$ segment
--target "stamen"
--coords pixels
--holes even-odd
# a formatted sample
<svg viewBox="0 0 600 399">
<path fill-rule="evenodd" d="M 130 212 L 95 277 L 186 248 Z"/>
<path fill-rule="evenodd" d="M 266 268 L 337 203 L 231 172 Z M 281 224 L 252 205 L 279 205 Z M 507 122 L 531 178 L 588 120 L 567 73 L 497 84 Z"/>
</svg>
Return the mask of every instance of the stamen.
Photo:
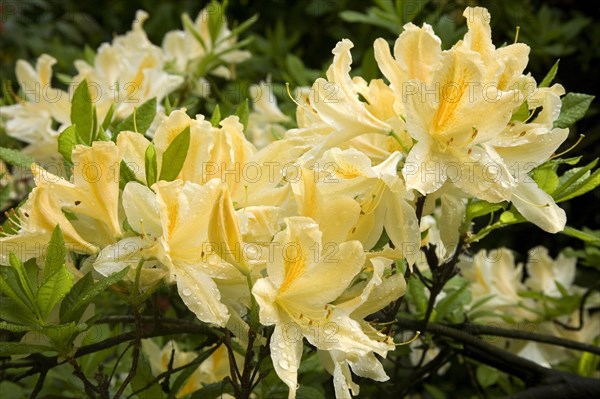
<svg viewBox="0 0 600 399">
<path fill-rule="evenodd" d="M 379 180 L 374 189 L 367 197 L 368 198 L 364 200 L 359 204 L 362 209 L 361 213 L 366 215 L 372 213 L 380 203 L 385 186 L 383 180 Z"/>
<path fill-rule="evenodd" d="M 137 134 L 138 133 L 136 119 L 136 112 L 137 108 L 135 106 L 133 109 L 133 118 L 134 130 Z"/>
<path fill-rule="evenodd" d="M 421 333 L 420 331 L 416 331 L 414 337 L 407 341 L 396 344 L 394 345 L 399 346 L 407 345 L 413 342 L 419 337 Z"/>
<path fill-rule="evenodd" d="M 311 110 L 307 108 L 306 105 L 301 104 L 293 97 L 291 93 L 290 88 L 289 82 L 286 82 L 285 87 L 286 85 L 286 91 L 288 96 L 297 106 L 302 108 L 308 111 L 310 111 Z"/>
<path fill-rule="evenodd" d="M 146 238 L 146 235 L 143 222 L 144 222 L 142 218 L 139 219 L 139 220 L 141 232 L 141 237 L 142 239 Z"/>
<path fill-rule="evenodd" d="M 558 154 L 556 154 L 550 157 L 549 159 L 554 159 L 563 155 L 569 152 L 575 148 L 583 139 L 585 136 L 586 135 L 580 134 L 580 136 L 575 144 L 574 144 L 566 150 Z"/>
</svg>

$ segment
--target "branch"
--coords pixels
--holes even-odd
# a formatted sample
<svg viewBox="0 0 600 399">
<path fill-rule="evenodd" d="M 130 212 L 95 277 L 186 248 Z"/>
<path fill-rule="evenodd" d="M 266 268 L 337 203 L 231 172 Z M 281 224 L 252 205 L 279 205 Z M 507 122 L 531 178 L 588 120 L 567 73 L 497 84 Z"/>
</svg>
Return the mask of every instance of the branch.
<svg viewBox="0 0 600 399">
<path fill-rule="evenodd" d="M 567 399 L 589 399 L 597 396 L 600 391 L 600 381 L 596 379 L 586 378 L 574 376 L 552 384 L 548 384 L 527 389 L 518 393 L 511 395 L 509 399 L 537 399 L 541 398 L 550 399 L 554 398 Z"/>
<path fill-rule="evenodd" d="M 199 334 L 213 336 L 217 336 L 218 333 L 206 325 L 195 323 L 184 323 L 180 320 L 172 319 L 158 319 L 158 321 L 152 317 L 141 317 L 142 321 L 148 320 L 148 323 L 143 323 L 140 338 L 149 338 L 168 335 L 183 334 Z M 23 378 L 41 372 L 44 368 L 49 369 L 65 363 L 66 361 L 58 362 L 58 356 L 49 357 L 40 355 L 34 355 L 30 361 L 24 361 L 0 364 L 0 369 L 33 367 L 18 378 Z M 106 339 L 96 343 L 80 347 L 75 353 L 72 358 L 74 359 L 113 347 L 122 343 L 134 340 L 136 337 L 136 331 L 131 331 L 115 336 Z M 119 321 L 134 321 L 134 316 L 119 316 Z"/>
<path fill-rule="evenodd" d="M 134 347 L 132 357 L 132 365 L 128 374 L 115 395 L 113 399 L 119 399 L 122 394 L 127 386 L 135 376 L 137 372 L 138 365 L 140 352 L 142 335 L 141 326 L 141 319 L 140 310 L 137 305 L 133 307 L 135 322 L 135 337 L 133 347 Z"/>
<path fill-rule="evenodd" d="M 74 373 L 83 383 L 85 391 L 89 398 L 96 398 L 96 394 L 99 392 L 99 388 L 92 384 L 86 376 L 80 366 L 74 358 L 69 358 L 68 361 L 74 368 Z"/>
<path fill-rule="evenodd" d="M 589 352 L 600 356 L 600 347 L 567 339 L 557 337 L 550 335 L 518 330 L 514 330 L 479 324 L 466 323 L 461 325 L 460 324 L 460 329 L 468 332 L 474 335 L 486 335 L 495 336 L 533 341 L 562 347 L 582 351 Z"/>
<path fill-rule="evenodd" d="M 456 341 L 462 343 L 462 354 L 477 361 L 491 366 L 506 373 L 517 377 L 525 382 L 527 386 L 555 385 L 559 386 L 572 384 L 586 388 L 600 390 L 600 380 L 582 377 L 570 373 L 543 367 L 538 364 L 492 345 L 466 331 L 460 326 L 454 327 L 436 323 L 429 323 L 426 327 L 426 331 L 444 337 L 451 338 Z M 423 326 L 422 321 L 402 318 L 398 320 L 400 326 L 412 330 L 420 330 Z M 544 396 L 545 399 L 558 398 L 564 399 L 571 398 L 588 398 L 594 396 L 561 396 L 557 394 L 557 396 L 548 395 Z M 536 398 L 541 397 L 534 394 L 530 396 L 524 396 L 519 399 Z M 559 388 L 567 392 L 570 388 Z"/>
</svg>

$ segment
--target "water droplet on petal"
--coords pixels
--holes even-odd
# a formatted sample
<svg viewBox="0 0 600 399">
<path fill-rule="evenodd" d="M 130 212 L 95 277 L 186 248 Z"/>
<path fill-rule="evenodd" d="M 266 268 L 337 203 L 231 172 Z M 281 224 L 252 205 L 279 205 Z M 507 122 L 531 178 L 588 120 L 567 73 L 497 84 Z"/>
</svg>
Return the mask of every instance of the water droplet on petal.
<svg viewBox="0 0 600 399">
<path fill-rule="evenodd" d="M 182 295 L 187 297 L 191 295 L 192 293 L 190 289 L 186 288 L 185 287 L 182 291 Z"/>
<path fill-rule="evenodd" d="M 282 358 L 279 362 L 279 366 L 283 369 L 286 370 L 289 368 L 289 364 L 287 360 L 283 359 Z"/>
</svg>

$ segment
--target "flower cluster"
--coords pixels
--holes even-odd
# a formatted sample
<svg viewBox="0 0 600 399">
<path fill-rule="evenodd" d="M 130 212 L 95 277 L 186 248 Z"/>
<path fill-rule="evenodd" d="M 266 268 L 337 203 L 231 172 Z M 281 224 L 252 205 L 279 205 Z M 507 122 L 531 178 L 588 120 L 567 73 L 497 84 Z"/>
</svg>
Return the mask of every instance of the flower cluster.
<svg viewBox="0 0 600 399">
<path fill-rule="evenodd" d="M 89 95 L 95 107 L 98 119 L 107 123 L 122 121 L 144 102 L 156 97 L 159 110 L 163 110 L 162 103 L 166 96 L 183 87 L 187 87 L 201 95 L 209 95 L 209 87 L 204 77 L 208 74 L 214 74 L 228 79 L 232 78 L 232 73 L 227 67 L 247 60 L 250 55 L 247 51 L 239 50 L 236 33 L 229 30 L 221 8 L 215 9 L 216 2 L 201 11 L 194 22 L 184 15 L 185 30 L 168 31 L 163 40 L 162 47 L 152 44 L 142 26 L 150 15 L 144 11 L 138 11 L 130 31 L 123 35 L 116 36 L 111 43 L 104 43 L 88 59 L 75 61 L 76 76 L 68 77 L 69 90 L 65 91 L 52 87 L 52 67 L 58 61 L 46 53 L 38 58 L 35 68 L 24 60 L 19 60 L 16 69 L 16 75 L 23 96 L 16 104 L 0 108 L 0 114 L 6 121 L 5 129 L 7 135 L 28 144 L 23 150 L 41 164 L 54 162 L 61 157 L 58 152 L 57 137 L 71 122 L 73 90 L 81 81 L 86 80 L 89 86 Z M 216 24 L 212 20 L 220 22 L 216 29 L 209 25 Z"/>
<path fill-rule="evenodd" d="M 336 45 L 331 66 L 298 101 L 295 129 L 283 128 L 291 120 L 263 95 L 250 118 L 250 133 L 239 116 L 189 117 L 184 108 L 165 113 L 164 98 L 187 81 L 197 90 L 205 73 L 212 72 L 228 79 L 232 71 L 224 66 L 240 62 L 250 56 L 236 45 L 235 36 L 223 23 L 217 33 L 211 31 L 205 9 L 194 22 L 185 18 L 185 30 L 167 33 L 161 48 L 149 42 L 141 25 L 148 15 L 140 11 L 130 32 L 99 48 L 93 62 L 77 61 L 75 82 L 87 82 L 89 93 L 102 93 L 94 104 L 93 121 L 133 121 L 129 129 L 106 129 L 92 123 L 91 140 L 73 142 L 66 161 L 71 168 L 64 176 L 33 164 L 35 187 L 23 205 L 9 217 L 11 228 L 0 236 L 0 262 L 6 265 L 12 252 L 23 260 L 46 257 L 45 246 L 59 224 L 68 249 L 85 260 L 68 266 L 77 279 L 91 269 L 101 279 L 130 268 L 125 279 L 148 291 L 160 283 L 174 285 L 185 306 L 201 321 L 215 327 L 233 329 L 271 328 L 269 347 L 274 370 L 295 398 L 305 342 L 316 348 L 326 369 L 332 374 L 337 398 L 348 398 L 359 390 L 351 374 L 384 382 L 388 377 L 381 361 L 395 348 L 394 338 L 373 315 L 406 294 L 405 269 L 420 263 L 421 247 L 434 235 L 426 216 L 438 212 L 440 260 L 453 256 L 458 242 L 469 241 L 472 225 L 467 206 L 476 202 L 512 208 L 513 214 L 555 234 L 565 227 L 565 213 L 529 174 L 534 168 L 549 160 L 568 135 L 568 129 L 554 128 L 564 91 L 560 84 L 542 88 L 526 70 L 529 48 L 521 42 L 497 48 L 492 43 L 487 9 L 466 8 L 468 31 L 458 43 L 446 51 L 430 26 L 407 24 L 394 44 L 393 56 L 384 38 L 373 43 L 376 62 L 387 81 L 350 76 L 353 44 L 345 38 Z M 44 54 L 34 69 L 25 62 L 18 63 L 17 74 L 26 97 L 18 104 L 1 110 L 8 119 L 7 134 L 31 144 L 25 150 L 39 162 L 58 157 L 75 112 L 66 93 L 50 87 L 40 101 L 28 96 L 31 86 L 49 86 L 54 59 Z M 522 268 L 515 268 L 509 253 L 504 251 L 502 262 L 491 264 L 479 255 L 462 266 L 464 278 L 473 283 L 473 300 L 491 297 L 482 307 L 520 309 L 526 321 L 535 314 L 518 297 L 523 284 L 550 297 L 558 295 L 546 254 L 528 266 L 528 279 L 522 283 Z M 144 129 L 138 121 L 139 105 L 155 98 L 157 105 Z M 169 344 L 152 366 L 157 375 L 167 369 Z M 175 368 L 191 356 L 175 347 Z M 207 383 L 221 380 L 228 373 L 212 371 Z M 214 353 L 212 361 L 224 363 L 222 347 Z M 572 282 L 573 263 L 560 272 L 572 273 L 562 281 Z M 160 351 L 150 340 L 143 346 L 148 352 Z M 186 384 L 177 396 L 200 388 Z M 253 89 L 266 90 L 265 82 Z"/>
</svg>

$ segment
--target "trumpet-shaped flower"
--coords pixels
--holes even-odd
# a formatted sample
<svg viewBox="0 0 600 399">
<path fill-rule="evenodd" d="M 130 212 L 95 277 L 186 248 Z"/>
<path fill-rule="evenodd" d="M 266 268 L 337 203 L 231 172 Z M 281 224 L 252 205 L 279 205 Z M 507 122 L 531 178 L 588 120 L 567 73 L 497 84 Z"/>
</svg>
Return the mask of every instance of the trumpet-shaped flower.
<svg viewBox="0 0 600 399">
<path fill-rule="evenodd" d="M 290 118 L 281 111 L 277 104 L 277 100 L 273 92 L 270 80 L 250 87 L 250 93 L 253 100 L 252 110 L 249 115 L 248 124 L 246 131 L 246 135 L 255 146 L 259 149 L 274 141 L 279 137 L 283 136 L 286 130 L 283 124 L 289 122 Z"/>
<path fill-rule="evenodd" d="M 344 310 L 355 320 L 359 322 L 364 332 L 372 338 L 382 342 L 386 342 L 390 339 L 378 331 L 369 323 L 364 320 L 364 318 L 379 311 L 389 304 L 404 295 L 406 291 L 406 283 L 402 274 L 390 274 L 392 261 L 382 257 L 374 257 L 369 260 L 372 270 L 368 278 L 362 279 L 344 294 L 336 303 L 337 307 Z M 319 354 L 328 372 L 332 375 L 337 399 L 351 399 L 351 394 L 356 396 L 359 392 L 359 386 L 352 381 L 351 371 L 358 376 L 372 379 L 378 381 L 387 381 L 389 378 L 385 372 L 383 366 L 373 352 L 361 355 L 347 351 L 337 350 L 324 351 L 320 349 Z"/>
<path fill-rule="evenodd" d="M 228 79 L 233 77 L 232 71 L 224 65 L 217 65 L 208 70 L 199 70 L 199 68 L 208 66 L 205 61 L 211 54 L 224 63 L 229 64 L 235 64 L 240 63 L 250 58 L 251 54 L 247 51 L 235 49 L 237 37 L 233 36 L 224 17 L 219 29 L 213 42 L 209 25 L 209 20 L 214 17 L 210 14 L 215 12 L 212 5 L 201 10 L 198 14 L 192 26 L 186 27 L 184 31 L 176 30 L 168 32 L 163 39 L 162 48 L 166 59 L 177 73 L 193 76 L 203 76 L 208 73 Z M 196 35 L 200 37 L 201 41 L 197 39 Z M 191 33 L 190 28 L 196 31 Z"/>
<path fill-rule="evenodd" d="M 72 79 L 76 82 L 86 79 L 91 87 L 90 91 L 97 109 L 98 116 L 100 120 L 104 118 L 112 104 L 115 104 L 114 118 L 121 120 L 133 113 L 134 108 L 156 96 L 159 104 L 166 95 L 177 88 L 184 81 L 181 77 L 167 73 L 164 69 L 165 63 L 161 49 L 149 41 L 143 28 L 143 23 L 148 17 L 147 13 L 141 10 L 136 13 L 136 18 L 132 24 L 132 29 L 125 35 L 116 37 L 111 44 L 105 42 L 99 48 L 92 66 L 82 59 L 74 62 L 79 74 Z"/>
<path fill-rule="evenodd" d="M 96 253 L 98 249 L 115 242 L 121 237 L 122 233 L 118 211 L 119 207 L 119 177 L 116 166 L 118 162 L 118 152 L 113 142 L 94 142 L 92 147 L 76 146 L 72 155 L 74 166 L 72 183 L 45 170 L 36 165 L 32 167 L 36 185 L 25 204 L 20 208 L 17 215 L 13 217 L 16 233 L 6 235 L 0 239 L 2 246 L 2 257 L 6 256 L 5 250 L 9 250 L 9 243 L 17 244 L 16 252 L 20 254 L 22 260 L 41 255 L 44 247 L 50 239 L 52 232 L 57 224 L 61 226 L 66 242 L 76 252 L 87 254 Z"/>
<path fill-rule="evenodd" d="M 402 155 L 398 152 L 394 152 L 383 162 L 372 168 L 370 158 L 355 149 L 341 150 L 335 148 L 326 152 L 318 164 L 319 169 L 327 174 L 319 185 L 324 194 L 320 195 L 342 209 L 342 201 L 352 200 L 354 205 L 358 204 L 358 214 L 352 219 L 348 215 L 341 221 L 340 214 L 329 211 L 325 208 L 320 212 L 324 215 L 316 220 L 327 229 L 349 223 L 352 228 L 340 237 L 360 240 L 366 249 L 371 249 L 378 241 L 384 229 L 395 246 L 412 265 L 416 259 L 420 245 L 420 233 L 415 211 L 410 202 L 412 194 L 407 191 L 402 180 L 398 175 L 397 168 Z M 311 196 L 304 194 L 305 209 L 319 211 L 319 196 Z M 350 205 L 346 205 L 349 212 L 353 209 Z"/>
<path fill-rule="evenodd" d="M 155 192 L 146 187 L 131 181 L 125 188 L 123 195 L 123 204 L 128 221 L 135 231 L 154 240 L 154 245 L 144 247 L 145 259 L 158 259 L 169 271 L 169 279 L 177 284 L 179 294 L 187 306 L 200 320 L 220 326 L 224 326 L 229 318 L 229 308 L 222 302 L 217 280 L 230 281 L 245 280 L 244 276 L 231 264 L 223 260 L 222 255 L 232 248 L 223 248 L 224 242 L 231 244 L 233 233 L 220 229 L 227 222 L 219 219 L 232 209 L 219 205 L 224 201 L 231 200 L 223 190 L 227 190 L 216 178 L 203 185 L 177 180 L 170 182 L 160 181 L 152 187 Z M 226 217 L 230 222 L 237 216 L 233 214 Z M 211 242 L 209 237 L 217 237 L 218 242 Z M 221 212 L 213 210 L 223 208 Z"/>
<path fill-rule="evenodd" d="M 325 252 L 318 225 L 310 218 L 302 217 L 286 218 L 287 229 L 276 235 L 273 242 L 275 249 L 272 255 L 272 262 L 267 263 L 267 276 L 257 281 L 252 289 L 252 293 L 260 306 L 259 316 L 262 324 L 275 326 L 270 345 L 275 371 L 289 388 L 289 398 L 295 398 L 297 386 L 297 372 L 303 348 L 303 338 L 307 339 L 311 344 L 322 350 L 340 350 L 361 356 L 372 352 L 384 355 L 390 348 L 390 344 L 369 337 L 358 322 L 351 318 L 347 310 L 331 305 L 351 284 L 356 275 L 361 271 L 365 258 L 362 247 L 358 241 L 342 242 L 333 254 Z"/>
<path fill-rule="evenodd" d="M 515 265 L 514 257 L 511 251 L 505 248 L 488 252 L 484 250 L 480 251 L 471 259 L 463 258 L 459 263 L 461 275 L 469 281 L 472 294 L 473 302 L 484 301 L 476 310 L 488 310 L 498 312 L 498 317 L 503 316 L 510 317 L 518 321 L 531 319 L 535 314 L 518 305 L 522 300 L 518 294 L 526 288 L 522 282 L 523 272 L 523 264 Z"/>
<path fill-rule="evenodd" d="M 326 150 L 358 136 L 369 133 L 388 134 L 392 129 L 389 124 L 377 118 L 365 102 L 361 101 L 360 96 L 366 85 L 364 80 L 354 81 L 350 76 L 352 58 L 349 50 L 354 46 L 350 40 L 344 39 L 337 44 L 333 51 L 334 59 L 326 74 L 327 80 L 320 78 L 313 84 L 309 98 L 310 105 L 319 122 L 316 126 L 310 126 L 304 129 L 324 128 L 322 143 L 301 157 L 304 162 L 308 162 L 319 156 Z"/>
<path fill-rule="evenodd" d="M 23 151 L 33 157 L 38 163 L 43 164 L 59 160 L 57 141 L 58 134 L 70 121 L 70 110 L 69 95 L 64 91 L 51 87 L 52 67 L 58 61 L 47 54 L 43 54 L 38 58 L 35 69 L 26 61 L 18 60 L 16 68 L 16 76 L 25 97 L 13 105 L 0 107 L 0 115 L 7 118 L 5 125 L 7 135 L 28 144 Z M 53 126 L 58 123 L 58 127 Z"/>
</svg>

